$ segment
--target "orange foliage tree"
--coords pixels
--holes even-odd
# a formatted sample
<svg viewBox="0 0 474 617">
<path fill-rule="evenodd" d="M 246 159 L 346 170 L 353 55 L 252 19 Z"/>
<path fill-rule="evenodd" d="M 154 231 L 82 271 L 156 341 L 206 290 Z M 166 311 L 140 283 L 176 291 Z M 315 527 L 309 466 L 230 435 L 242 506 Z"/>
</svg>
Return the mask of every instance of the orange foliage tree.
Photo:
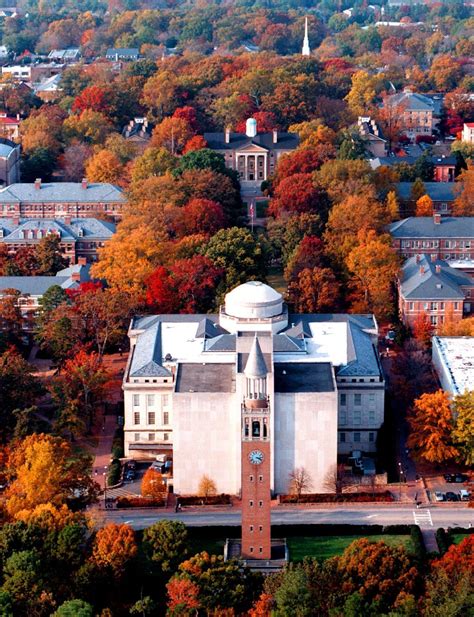
<svg viewBox="0 0 474 617">
<path fill-rule="evenodd" d="M 125 524 L 119 524 L 110 523 L 98 531 L 95 537 L 91 557 L 91 561 L 98 566 L 103 568 L 110 569 L 117 576 L 121 576 L 124 572 L 127 565 L 137 554 L 137 546 L 133 529 L 129 526 Z"/>
<path fill-rule="evenodd" d="M 166 486 L 163 480 L 162 474 L 150 467 L 144 474 L 141 485 L 141 493 L 143 497 L 145 497 L 157 500 L 163 500 L 166 495 Z"/>
<path fill-rule="evenodd" d="M 197 611 L 200 607 L 200 603 L 198 598 L 199 594 L 199 586 L 188 578 L 182 577 L 173 577 L 167 584 L 168 601 L 167 606 L 172 613 L 177 615 L 182 614 L 187 614 L 188 611 Z"/>
<path fill-rule="evenodd" d="M 86 162 L 85 169 L 86 177 L 90 182 L 119 183 L 123 180 L 124 168 L 117 156 L 113 153 L 106 149 L 101 149 Z"/>
<path fill-rule="evenodd" d="M 458 545 L 454 544 L 450 546 L 447 552 L 440 559 L 433 561 L 431 565 L 433 569 L 443 569 L 449 577 L 456 577 L 461 572 L 469 572 L 471 576 L 474 576 L 474 535 L 469 535 L 462 540 Z"/>
<path fill-rule="evenodd" d="M 334 310 L 339 298 L 340 290 L 340 286 L 334 274 L 331 269 L 327 268 L 313 267 L 315 268 L 304 268 L 298 275 L 296 279 L 291 282 L 288 289 L 289 297 L 297 312 L 303 312 L 308 313 L 330 311 Z"/>
<path fill-rule="evenodd" d="M 433 393 L 425 393 L 415 400 L 413 407 L 410 411 L 408 417 L 410 432 L 407 443 L 413 450 L 416 457 L 432 463 L 441 463 L 454 458 L 460 454 L 452 442 L 453 416 L 448 395 L 441 389 Z"/>
<path fill-rule="evenodd" d="M 412 325 L 412 330 L 414 338 L 427 348 L 431 345 L 431 337 L 433 336 L 434 330 L 433 326 L 428 315 L 424 312 L 417 315 Z"/>
<path fill-rule="evenodd" d="M 429 195 L 425 194 L 418 199 L 416 203 L 416 216 L 433 216 L 433 202 Z"/>
</svg>

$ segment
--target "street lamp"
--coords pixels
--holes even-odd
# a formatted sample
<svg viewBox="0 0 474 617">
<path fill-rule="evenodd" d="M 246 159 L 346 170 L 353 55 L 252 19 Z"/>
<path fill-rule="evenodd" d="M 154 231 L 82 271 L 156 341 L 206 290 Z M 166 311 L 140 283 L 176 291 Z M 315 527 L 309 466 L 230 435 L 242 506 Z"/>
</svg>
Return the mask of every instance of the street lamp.
<svg viewBox="0 0 474 617">
<path fill-rule="evenodd" d="M 402 464 L 399 460 L 398 464 L 399 468 L 399 501 L 401 501 L 401 486 L 403 470 L 402 468 Z"/>
</svg>

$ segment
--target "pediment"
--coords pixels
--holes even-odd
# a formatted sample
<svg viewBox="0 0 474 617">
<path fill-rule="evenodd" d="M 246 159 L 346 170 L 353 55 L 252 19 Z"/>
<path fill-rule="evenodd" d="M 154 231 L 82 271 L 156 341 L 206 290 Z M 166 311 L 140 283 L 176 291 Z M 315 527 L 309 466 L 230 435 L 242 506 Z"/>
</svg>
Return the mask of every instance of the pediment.
<svg viewBox="0 0 474 617">
<path fill-rule="evenodd" d="M 240 147 L 236 149 L 236 153 L 268 153 L 268 149 L 259 145 L 252 143 L 251 144 L 245 145 Z"/>
</svg>

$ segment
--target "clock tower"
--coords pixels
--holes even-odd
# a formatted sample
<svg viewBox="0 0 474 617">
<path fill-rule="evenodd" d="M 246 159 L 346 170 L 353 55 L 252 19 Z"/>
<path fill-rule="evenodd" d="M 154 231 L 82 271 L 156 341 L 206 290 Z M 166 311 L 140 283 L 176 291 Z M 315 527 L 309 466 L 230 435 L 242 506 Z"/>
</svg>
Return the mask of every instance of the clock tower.
<svg viewBox="0 0 474 617">
<path fill-rule="evenodd" d="M 271 464 L 270 439 L 270 408 L 267 390 L 267 381 L 268 369 L 256 335 L 244 370 L 246 388 L 241 410 L 242 420 L 242 431 L 241 466 L 242 474 L 241 487 L 242 509 L 242 535 L 241 556 L 245 559 L 271 559 L 271 484 L 270 480 Z"/>
</svg>

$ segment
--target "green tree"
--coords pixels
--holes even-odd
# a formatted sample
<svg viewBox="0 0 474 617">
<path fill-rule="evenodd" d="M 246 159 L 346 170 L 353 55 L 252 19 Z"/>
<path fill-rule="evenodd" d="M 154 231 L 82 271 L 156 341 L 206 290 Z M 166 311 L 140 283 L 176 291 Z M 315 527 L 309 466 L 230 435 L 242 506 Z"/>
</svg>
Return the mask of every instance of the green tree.
<svg viewBox="0 0 474 617">
<path fill-rule="evenodd" d="M 60 270 L 66 267 L 68 261 L 62 255 L 61 240 L 58 236 L 52 235 L 48 235 L 41 239 L 37 246 L 36 253 L 38 264 L 38 274 L 45 276 L 53 276 Z"/>
<path fill-rule="evenodd" d="M 303 569 L 299 567 L 295 567 L 284 572 L 280 585 L 275 594 L 275 599 L 277 604 L 278 614 L 284 617 L 305 617 L 312 614 L 311 609 L 309 586 L 307 576 Z"/>
<path fill-rule="evenodd" d="M 426 194 L 426 188 L 421 178 L 417 177 L 412 186 L 411 189 L 410 199 L 416 203 L 422 196 Z"/>
<path fill-rule="evenodd" d="M 338 158 L 344 160 L 364 159 L 367 154 L 366 145 L 366 141 L 357 130 L 346 130 L 341 131 L 338 152 Z"/>
<path fill-rule="evenodd" d="M 37 178 L 42 178 L 43 181 L 47 181 L 51 179 L 56 162 L 56 158 L 53 152 L 47 148 L 43 147 L 39 147 L 24 155 L 21 162 L 21 177 L 24 182 L 33 182 Z"/>
<path fill-rule="evenodd" d="M 454 426 L 452 434 L 453 441 L 460 453 L 461 460 L 467 465 L 474 465 L 474 391 L 467 391 L 462 394 L 460 394 L 454 398 L 453 407 Z"/>
<path fill-rule="evenodd" d="M 13 603 L 13 613 L 21 615 L 34 614 L 38 614 L 39 610 L 44 609 L 51 603 L 46 600 L 46 606 L 41 607 L 42 602 L 40 598 L 43 587 L 43 574 L 42 565 L 38 554 L 32 550 L 25 550 L 12 553 L 5 562 L 3 570 L 4 578 L 2 590 L 9 594 Z"/>
<path fill-rule="evenodd" d="M 230 171 L 226 166 L 224 156 L 214 151 L 204 147 L 203 149 L 189 152 L 181 157 L 174 173 L 176 175 L 182 174 L 185 170 L 200 170 L 209 169 L 225 175 L 230 175 Z"/>
<path fill-rule="evenodd" d="M 142 155 L 135 160 L 133 166 L 131 174 L 132 182 L 135 183 L 140 182 L 152 176 L 162 176 L 168 171 L 172 170 L 176 165 L 176 157 L 171 154 L 166 148 L 147 148 Z"/>
<path fill-rule="evenodd" d="M 96 613 L 92 605 L 82 600 L 76 599 L 74 600 L 70 600 L 65 602 L 53 613 L 52 617 L 94 617 Z"/>
<path fill-rule="evenodd" d="M 145 551 L 149 558 L 154 563 L 164 572 L 174 572 L 179 564 L 187 554 L 189 549 L 188 535 L 186 527 L 182 522 L 178 521 L 163 520 L 156 523 L 144 530 L 143 541 Z"/>
</svg>

